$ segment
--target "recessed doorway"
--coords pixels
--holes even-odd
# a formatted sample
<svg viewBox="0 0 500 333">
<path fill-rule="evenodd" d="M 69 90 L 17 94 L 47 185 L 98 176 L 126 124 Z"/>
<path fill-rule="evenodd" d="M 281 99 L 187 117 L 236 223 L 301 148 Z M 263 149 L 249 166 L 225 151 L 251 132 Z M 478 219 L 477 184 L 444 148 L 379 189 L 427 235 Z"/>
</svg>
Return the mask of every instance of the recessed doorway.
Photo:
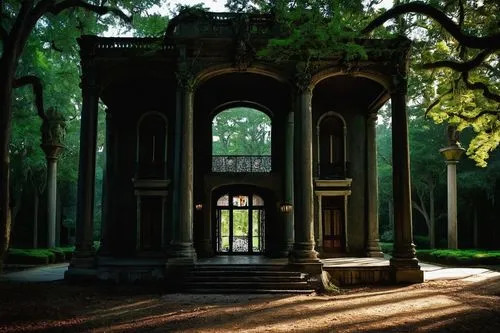
<svg viewBox="0 0 500 333">
<path fill-rule="evenodd" d="M 261 196 L 253 193 L 226 193 L 218 198 L 216 202 L 215 213 L 215 249 L 218 254 L 259 254 L 264 252 L 265 248 L 265 208 L 264 201 Z"/>
</svg>

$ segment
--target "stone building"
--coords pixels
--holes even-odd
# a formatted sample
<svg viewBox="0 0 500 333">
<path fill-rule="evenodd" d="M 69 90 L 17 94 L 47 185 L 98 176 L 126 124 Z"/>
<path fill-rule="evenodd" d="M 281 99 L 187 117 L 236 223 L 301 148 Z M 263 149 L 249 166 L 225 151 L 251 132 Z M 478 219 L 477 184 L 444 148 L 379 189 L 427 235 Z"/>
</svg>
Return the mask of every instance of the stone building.
<svg viewBox="0 0 500 333">
<path fill-rule="evenodd" d="M 242 255 L 247 257 L 280 258 L 296 271 L 319 274 L 325 257 L 382 257 L 379 245 L 377 202 L 376 121 L 378 109 L 390 99 L 392 103 L 395 239 L 394 255 L 382 275 L 369 279 L 414 282 L 422 281 L 422 273 L 415 257 L 412 233 L 406 102 L 408 40 L 358 40 L 369 56 L 365 60 L 347 61 L 337 55 L 305 63 L 293 60 L 277 63 L 259 59 L 255 53 L 280 31 L 271 16 L 259 14 L 205 13 L 201 15 L 182 14 L 172 20 L 163 38 L 105 38 L 84 35 L 80 40 L 83 98 L 76 245 L 74 257 L 66 276 L 72 278 L 88 276 L 114 280 L 157 279 L 171 280 L 180 271 L 194 267 L 207 258 Z M 271 154 L 246 156 L 213 155 L 213 120 L 218 114 L 236 107 L 247 107 L 263 113 L 270 119 Z M 106 160 L 101 247 L 95 253 L 92 243 L 97 117 L 99 100 L 106 106 Z M 236 214 L 245 221 L 245 228 L 233 226 Z"/>
</svg>

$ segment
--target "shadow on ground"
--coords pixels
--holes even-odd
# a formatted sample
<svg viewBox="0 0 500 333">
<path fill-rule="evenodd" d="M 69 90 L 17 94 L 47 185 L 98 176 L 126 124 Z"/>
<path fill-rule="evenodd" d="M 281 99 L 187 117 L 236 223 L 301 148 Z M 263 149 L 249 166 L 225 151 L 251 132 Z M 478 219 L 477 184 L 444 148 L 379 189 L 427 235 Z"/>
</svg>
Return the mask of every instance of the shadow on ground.
<svg viewBox="0 0 500 333">
<path fill-rule="evenodd" d="M 500 276 L 477 282 L 453 281 L 435 281 L 409 286 L 377 287 L 359 287 L 345 290 L 339 295 L 213 295 L 163 294 L 160 289 L 141 286 L 86 285 L 69 285 L 64 282 L 50 283 L 0 283 L 0 332 L 56 332 L 60 331 L 81 332 L 85 331 L 106 332 L 312 332 L 500 332 Z"/>
</svg>

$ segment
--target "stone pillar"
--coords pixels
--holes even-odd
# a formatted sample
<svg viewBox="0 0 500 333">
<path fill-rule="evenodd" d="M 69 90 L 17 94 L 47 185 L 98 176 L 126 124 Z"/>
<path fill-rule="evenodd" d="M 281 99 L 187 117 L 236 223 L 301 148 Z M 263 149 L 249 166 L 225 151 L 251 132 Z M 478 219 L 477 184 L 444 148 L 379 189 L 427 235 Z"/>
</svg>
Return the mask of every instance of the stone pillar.
<svg viewBox="0 0 500 333">
<path fill-rule="evenodd" d="M 57 161 L 63 148 L 63 142 L 65 134 L 65 121 L 63 116 L 54 108 L 48 108 L 46 117 L 44 120 L 41 128 L 42 136 L 42 142 L 41 147 L 45 153 L 47 162 L 47 247 L 52 248 L 56 247 L 56 233 L 58 229 L 56 225 L 57 199 Z"/>
<path fill-rule="evenodd" d="M 313 142 L 312 137 L 312 112 L 311 108 L 312 94 L 312 88 L 310 85 L 310 77 L 307 72 L 300 72 L 298 78 L 298 89 L 297 107 L 295 111 L 294 122 L 294 160 L 299 162 L 294 166 L 294 227 L 295 237 L 293 250 L 289 259 L 294 263 L 310 267 L 314 270 L 318 268 L 321 270 L 321 263 L 315 250 L 313 216 L 314 207 L 313 188 L 312 153 Z M 314 267 L 317 263 L 319 267 Z"/>
<path fill-rule="evenodd" d="M 110 241 L 109 237 L 111 232 L 111 211 L 110 206 L 112 202 L 109 196 L 112 195 L 111 186 L 112 178 L 114 173 L 113 168 L 114 161 L 111 155 L 113 150 L 112 148 L 114 137 L 111 111 L 107 108 L 106 112 L 105 135 L 104 158 L 103 183 L 102 185 L 101 216 L 101 233 L 99 255 L 105 256 L 110 254 Z"/>
<path fill-rule="evenodd" d="M 67 278 L 74 277 L 71 275 L 86 275 L 95 273 L 86 270 L 94 267 L 93 230 L 94 199 L 95 177 L 96 147 L 98 102 L 99 98 L 96 70 L 93 57 L 96 41 L 94 36 L 86 36 L 79 40 L 81 50 L 82 80 L 81 84 L 82 92 L 82 104 L 80 138 L 80 146 L 77 203 L 76 230 L 76 238 L 75 251 L 69 269 L 66 273 Z"/>
<path fill-rule="evenodd" d="M 377 158 L 376 127 L 377 113 L 370 113 L 367 118 L 366 128 L 367 152 L 367 216 L 368 224 L 367 255 L 371 257 L 383 257 L 379 242 L 379 232 L 378 209 L 378 181 Z"/>
<path fill-rule="evenodd" d="M 445 148 L 440 149 L 440 153 L 444 156 L 447 167 L 447 191 L 448 199 L 447 197 L 448 209 L 448 249 L 458 249 L 457 212 L 457 188 L 456 167 L 461 157 L 465 150 L 458 141 L 458 132 L 455 126 L 448 126 L 448 136 L 449 146 Z"/>
<path fill-rule="evenodd" d="M 394 205 L 394 249 L 390 264 L 393 269 L 393 279 L 397 282 L 415 283 L 423 281 L 423 273 L 420 269 L 416 255 L 412 232 L 411 197 L 410 174 L 408 128 L 408 124 L 406 106 L 406 92 L 407 86 L 406 79 L 399 74 L 393 76 L 394 84 L 391 94 L 392 116 L 393 189 Z"/>
<path fill-rule="evenodd" d="M 458 242 L 457 219 L 457 184 L 456 167 L 459 161 L 446 161 L 447 167 L 447 200 L 448 222 L 448 249 L 458 249 Z"/>
<path fill-rule="evenodd" d="M 284 199 L 286 205 L 291 205 L 293 212 L 294 202 L 294 157 L 293 153 L 294 123 L 294 112 L 289 112 L 286 125 L 285 133 L 285 176 Z M 291 212 L 284 212 L 284 221 L 285 225 L 284 232 L 284 247 L 283 252 L 287 257 L 289 253 L 293 248 L 294 240 L 294 214 Z"/>
<path fill-rule="evenodd" d="M 185 64 L 181 64 L 177 75 L 178 81 L 176 123 L 175 137 L 177 142 L 175 155 L 174 190 L 174 225 L 171 245 L 169 253 L 171 258 L 178 262 L 193 263 L 196 259 L 196 254 L 193 245 L 193 212 L 194 208 L 193 193 L 193 130 L 193 99 L 194 83 L 192 74 Z"/>
</svg>

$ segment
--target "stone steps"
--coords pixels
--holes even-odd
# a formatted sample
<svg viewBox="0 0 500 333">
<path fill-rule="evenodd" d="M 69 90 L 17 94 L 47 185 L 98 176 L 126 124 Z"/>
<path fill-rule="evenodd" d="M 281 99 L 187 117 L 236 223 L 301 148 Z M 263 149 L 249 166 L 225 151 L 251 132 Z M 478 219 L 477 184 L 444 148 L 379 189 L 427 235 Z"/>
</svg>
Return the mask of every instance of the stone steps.
<svg viewBox="0 0 500 333">
<path fill-rule="evenodd" d="M 310 293 L 314 291 L 308 283 L 307 279 L 309 275 L 299 272 L 287 270 L 287 266 L 279 265 L 197 265 L 183 281 L 182 286 L 185 292 L 196 293 L 219 293 L 223 294 L 240 293 Z"/>
</svg>

